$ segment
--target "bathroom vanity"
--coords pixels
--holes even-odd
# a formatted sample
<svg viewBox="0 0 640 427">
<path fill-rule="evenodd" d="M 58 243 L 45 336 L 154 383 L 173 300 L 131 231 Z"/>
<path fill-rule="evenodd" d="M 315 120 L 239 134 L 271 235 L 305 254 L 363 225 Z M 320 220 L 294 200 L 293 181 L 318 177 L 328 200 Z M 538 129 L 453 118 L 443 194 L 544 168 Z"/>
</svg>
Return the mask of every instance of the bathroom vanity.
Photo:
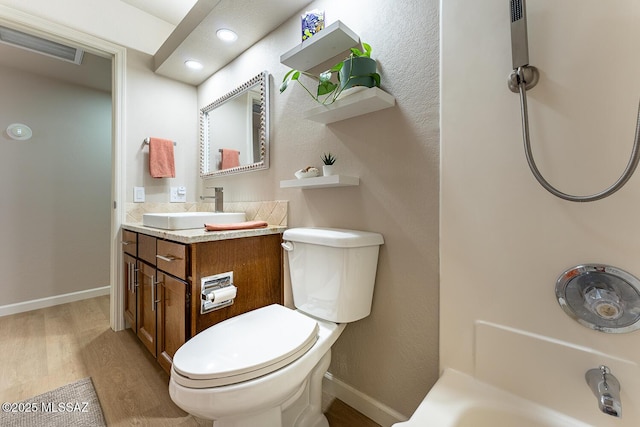
<svg viewBox="0 0 640 427">
<path fill-rule="evenodd" d="M 263 229 L 209 232 L 200 229 L 168 231 L 135 224 L 124 224 L 122 233 L 125 298 L 125 317 L 130 327 L 166 372 L 170 371 L 173 356 L 179 347 L 196 334 L 212 325 L 242 313 L 275 303 L 283 304 L 282 257 L 282 234 L 287 227 L 270 226 Z M 234 275 L 229 279 L 238 290 L 233 303 L 213 310 L 203 308 L 202 281 L 212 276 L 221 275 L 226 278 L 231 271 Z"/>
</svg>

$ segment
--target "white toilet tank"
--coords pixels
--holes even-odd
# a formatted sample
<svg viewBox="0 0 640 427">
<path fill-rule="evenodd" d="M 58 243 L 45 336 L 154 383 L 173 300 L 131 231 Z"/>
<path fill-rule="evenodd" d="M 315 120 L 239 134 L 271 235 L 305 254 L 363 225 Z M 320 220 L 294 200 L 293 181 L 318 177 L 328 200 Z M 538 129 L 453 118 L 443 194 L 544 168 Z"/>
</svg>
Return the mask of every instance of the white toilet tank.
<svg viewBox="0 0 640 427">
<path fill-rule="evenodd" d="M 384 243 L 382 235 L 377 233 L 351 230 L 327 228 L 294 228 L 285 231 L 283 235 L 283 246 L 288 254 L 289 265 L 294 304 L 299 310 L 315 317 L 338 323 L 352 322 L 364 318 L 370 314 L 380 245 Z"/>
</svg>

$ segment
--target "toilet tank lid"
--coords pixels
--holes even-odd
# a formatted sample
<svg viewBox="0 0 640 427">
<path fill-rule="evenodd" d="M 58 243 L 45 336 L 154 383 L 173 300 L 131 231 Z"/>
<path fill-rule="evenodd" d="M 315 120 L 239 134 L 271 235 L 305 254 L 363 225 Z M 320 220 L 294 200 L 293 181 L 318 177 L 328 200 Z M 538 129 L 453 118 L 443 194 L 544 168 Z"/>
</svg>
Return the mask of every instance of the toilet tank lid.
<svg viewBox="0 0 640 427">
<path fill-rule="evenodd" d="M 333 228 L 329 228 L 310 227 L 308 228 L 294 228 L 286 230 L 283 235 L 283 240 L 342 248 L 349 248 L 381 245 L 384 243 L 383 236 L 379 233 L 363 231 Z"/>
</svg>

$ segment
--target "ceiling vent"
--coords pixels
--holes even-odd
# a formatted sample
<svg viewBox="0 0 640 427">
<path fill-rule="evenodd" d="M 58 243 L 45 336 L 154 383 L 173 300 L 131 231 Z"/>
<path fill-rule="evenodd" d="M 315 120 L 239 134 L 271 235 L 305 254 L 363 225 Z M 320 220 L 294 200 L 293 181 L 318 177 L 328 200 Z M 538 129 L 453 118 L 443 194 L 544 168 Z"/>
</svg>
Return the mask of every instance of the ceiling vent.
<svg viewBox="0 0 640 427">
<path fill-rule="evenodd" d="M 82 49 L 69 46 L 39 37 L 9 28 L 0 26 L 0 42 L 59 59 L 81 65 L 84 52 Z"/>
</svg>

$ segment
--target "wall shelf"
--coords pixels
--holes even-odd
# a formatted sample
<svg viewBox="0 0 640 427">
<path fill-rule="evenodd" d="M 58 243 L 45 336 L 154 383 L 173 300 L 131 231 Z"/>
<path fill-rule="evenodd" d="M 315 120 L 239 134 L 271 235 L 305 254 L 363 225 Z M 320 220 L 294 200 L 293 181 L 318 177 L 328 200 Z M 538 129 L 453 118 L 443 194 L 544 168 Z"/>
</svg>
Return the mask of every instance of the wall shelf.
<svg viewBox="0 0 640 427">
<path fill-rule="evenodd" d="M 359 186 L 359 177 L 348 176 L 344 175 L 332 175 L 330 176 L 324 176 L 309 178 L 299 179 L 280 181 L 280 188 L 292 188 L 313 189 L 337 187 L 352 186 Z"/>
<path fill-rule="evenodd" d="M 303 113 L 303 117 L 306 119 L 326 124 L 335 122 L 366 114 L 383 109 L 391 107 L 395 105 L 395 98 L 391 95 L 376 86 L 371 88 L 360 88 L 348 89 L 354 91 L 348 95 L 341 98 L 332 104 L 328 105 L 319 105 Z"/>
<path fill-rule="evenodd" d="M 299 45 L 280 56 L 280 62 L 294 69 L 306 71 L 322 63 L 351 48 L 356 46 L 360 43 L 359 36 L 340 21 L 336 21 Z"/>
</svg>

